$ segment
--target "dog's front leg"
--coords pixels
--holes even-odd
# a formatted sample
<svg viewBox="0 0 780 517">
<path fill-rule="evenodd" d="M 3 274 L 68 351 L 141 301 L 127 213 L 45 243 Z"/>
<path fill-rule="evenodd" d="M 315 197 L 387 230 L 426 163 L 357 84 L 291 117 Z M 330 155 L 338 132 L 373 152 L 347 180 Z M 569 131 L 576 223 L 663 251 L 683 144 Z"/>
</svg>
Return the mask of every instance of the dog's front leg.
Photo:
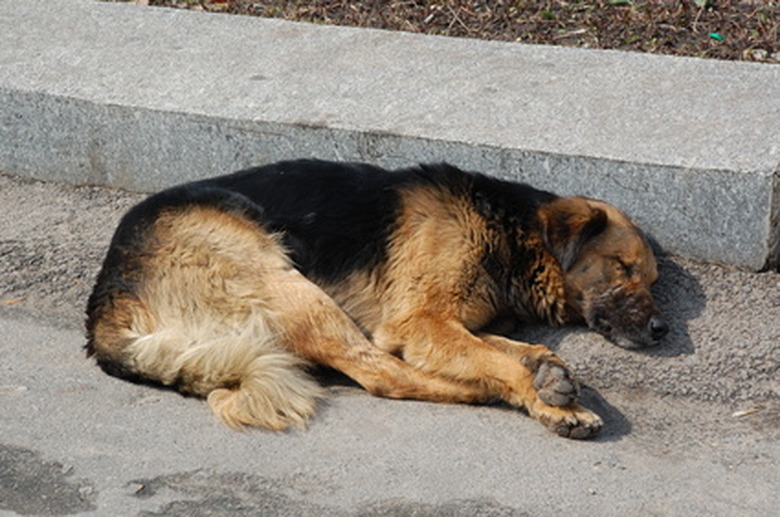
<svg viewBox="0 0 780 517">
<path fill-rule="evenodd" d="M 601 419 L 595 414 L 577 404 L 578 386 L 565 364 L 546 347 L 515 343 L 496 336 L 485 339 L 473 335 L 459 321 L 443 320 L 427 315 L 412 318 L 405 318 L 393 324 L 386 324 L 373 336 L 376 345 L 386 350 L 400 353 L 405 361 L 422 371 L 463 383 L 483 385 L 487 391 L 511 404 L 527 409 L 529 414 L 560 435 L 575 438 L 587 438 L 598 432 L 602 425 Z"/>
<path fill-rule="evenodd" d="M 544 345 L 533 345 L 490 334 L 479 333 L 478 337 L 492 347 L 518 360 L 535 374 L 533 384 L 541 401 L 553 406 L 563 406 L 576 401 L 580 392 L 579 385 L 567 364 Z"/>
<path fill-rule="evenodd" d="M 571 418 L 566 412 L 575 412 L 577 421 L 589 421 L 596 432 L 603 424 L 599 416 L 576 403 L 579 392 L 579 385 L 567 364 L 544 345 L 533 345 L 516 341 L 500 336 L 480 333 L 479 338 L 494 348 L 515 358 L 534 372 L 534 385 L 541 404 L 537 404 L 535 408 L 529 408 L 529 413 L 560 434 L 565 434 L 567 425 L 565 422 Z"/>
</svg>

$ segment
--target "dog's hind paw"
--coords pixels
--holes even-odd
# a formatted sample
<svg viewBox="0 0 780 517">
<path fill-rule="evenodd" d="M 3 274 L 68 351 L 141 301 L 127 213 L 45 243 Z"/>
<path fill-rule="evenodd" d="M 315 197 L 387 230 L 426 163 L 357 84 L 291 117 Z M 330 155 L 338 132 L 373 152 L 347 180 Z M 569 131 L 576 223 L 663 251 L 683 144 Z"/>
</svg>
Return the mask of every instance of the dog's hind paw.
<svg viewBox="0 0 780 517">
<path fill-rule="evenodd" d="M 566 407 L 558 407 L 546 406 L 539 404 L 530 411 L 531 415 L 542 423 L 549 429 L 560 436 L 576 439 L 587 439 L 597 434 L 603 425 L 603 421 L 598 415 L 583 407 L 576 404 L 572 404 Z"/>
<path fill-rule="evenodd" d="M 540 358 L 535 370 L 533 385 L 539 399 L 546 404 L 552 406 L 563 406 L 575 402 L 579 396 L 580 390 L 578 383 L 565 363 L 555 355 L 551 353 Z"/>
</svg>

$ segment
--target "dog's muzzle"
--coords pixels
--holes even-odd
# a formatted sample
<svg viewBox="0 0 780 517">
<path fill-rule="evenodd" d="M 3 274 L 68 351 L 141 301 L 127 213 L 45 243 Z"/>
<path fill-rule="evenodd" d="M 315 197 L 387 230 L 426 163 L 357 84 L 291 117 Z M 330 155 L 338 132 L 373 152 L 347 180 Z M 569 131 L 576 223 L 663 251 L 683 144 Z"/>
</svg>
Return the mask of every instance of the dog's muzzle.
<svg viewBox="0 0 780 517">
<path fill-rule="evenodd" d="M 584 315 L 589 327 L 597 331 L 622 348 L 635 349 L 656 346 L 669 331 L 669 325 L 661 316 L 649 291 L 637 291 L 633 292 L 622 289 L 614 289 L 607 293 L 591 299 Z"/>
</svg>

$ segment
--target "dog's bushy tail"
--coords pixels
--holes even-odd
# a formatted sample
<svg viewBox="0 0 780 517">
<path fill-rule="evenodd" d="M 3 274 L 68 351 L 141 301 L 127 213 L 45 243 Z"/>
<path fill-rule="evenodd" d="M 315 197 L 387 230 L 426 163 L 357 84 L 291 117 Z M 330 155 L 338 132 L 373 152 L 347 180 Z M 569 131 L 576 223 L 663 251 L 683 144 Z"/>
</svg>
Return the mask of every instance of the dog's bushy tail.
<svg viewBox="0 0 780 517">
<path fill-rule="evenodd" d="M 202 321 L 196 328 L 188 328 L 177 323 L 175 327 L 162 326 L 149 333 L 130 337 L 131 329 L 126 329 L 126 338 L 120 354 L 114 353 L 110 361 L 111 367 L 106 367 L 107 354 L 101 354 L 101 345 L 92 347 L 101 365 L 111 374 L 119 370 L 132 376 L 174 387 L 182 392 L 206 398 L 208 404 L 220 420 L 232 428 L 254 426 L 277 430 L 284 429 L 293 425 L 304 425 L 315 410 L 317 399 L 322 396 L 322 389 L 305 371 L 306 363 L 276 344 L 271 333 L 255 320 L 240 326 L 206 328 Z"/>
<path fill-rule="evenodd" d="M 220 420 L 232 428 L 240 428 L 244 426 L 255 426 L 278 430 L 295 425 L 305 425 L 309 418 L 314 413 L 317 399 L 322 397 L 322 389 L 305 371 L 305 364 L 301 359 L 268 343 L 258 346 L 257 341 L 246 343 L 241 335 L 228 343 L 221 338 L 215 343 L 189 350 L 182 358 L 183 371 L 209 371 L 215 376 L 213 380 L 192 382 L 190 386 L 198 390 L 198 394 L 207 397 L 208 404 Z M 231 350 L 226 355 L 219 350 Z"/>
</svg>

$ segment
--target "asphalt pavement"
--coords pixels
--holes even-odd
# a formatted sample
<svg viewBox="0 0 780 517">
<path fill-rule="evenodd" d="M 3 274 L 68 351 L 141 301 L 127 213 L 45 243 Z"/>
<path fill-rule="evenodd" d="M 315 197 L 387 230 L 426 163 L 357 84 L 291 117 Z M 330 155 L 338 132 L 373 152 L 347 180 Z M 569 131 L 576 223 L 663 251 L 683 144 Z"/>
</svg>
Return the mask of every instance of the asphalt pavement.
<svg viewBox="0 0 780 517">
<path fill-rule="evenodd" d="M 618 349 L 595 334 L 580 329 L 529 327 L 520 336 L 550 345 L 574 366 L 585 386 L 584 402 L 603 416 L 606 428 L 597 439 L 583 442 L 558 438 L 521 412 L 502 406 L 457 406 L 373 398 L 338 375 L 322 374 L 330 395 L 308 428 L 279 433 L 260 431 L 233 432 L 217 422 L 203 402 L 168 390 L 132 384 L 106 376 L 83 354 L 83 307 L 119 215 L 144 195 L 95 187 L 75 187 L 0 176 L 0 455 L 0 511 L 6 514 L 179 515 L 671 515 L 771 515 L 780 507 L 780 396 L 778 382 L 780 330 L 780 273 L 756 273 L 669 257 L 663 259 L 656 294 L 674 329 L 660 347 L 644 354 Z"/>
</svg>

